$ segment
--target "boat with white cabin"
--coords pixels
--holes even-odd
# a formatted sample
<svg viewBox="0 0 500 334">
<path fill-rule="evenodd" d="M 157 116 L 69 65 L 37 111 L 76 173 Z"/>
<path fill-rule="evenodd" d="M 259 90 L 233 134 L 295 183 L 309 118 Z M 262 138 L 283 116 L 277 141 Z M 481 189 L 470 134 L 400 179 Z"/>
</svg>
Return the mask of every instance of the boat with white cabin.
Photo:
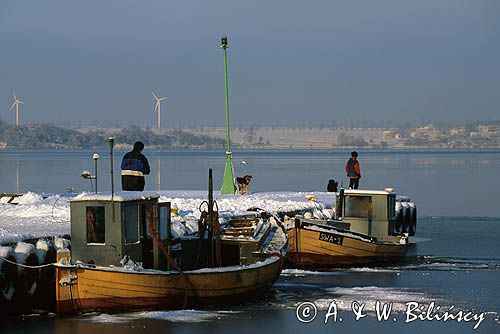
<svg viewBox="0 0 500 334">
<path fill-rule="evenodd" d="M 289 251 L 287 257 L 289 265 L 300 268 L 326 269 L 349 266 L 370 265 L 394 261 L 404 257 L 407 249 L 409 237 L 416 235 L 417 213 L 415 204 L 407 197 L 397 196 L 392 187 L 384 190 L 364 190 L 342 189 L 335 194 L 335 208 L 330 210 L 331 218 L 323 219 L 302 215 L 288 220 L 287 225 L 289 241 Z"/>
</svg>

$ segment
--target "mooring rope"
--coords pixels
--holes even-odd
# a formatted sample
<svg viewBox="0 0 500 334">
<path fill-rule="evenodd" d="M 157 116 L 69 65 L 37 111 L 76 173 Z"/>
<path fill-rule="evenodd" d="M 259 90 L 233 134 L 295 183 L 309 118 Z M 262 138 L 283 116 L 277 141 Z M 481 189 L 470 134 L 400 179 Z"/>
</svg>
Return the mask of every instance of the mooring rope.
<svg viewBox="0 0 500 334">
<path fill-rule="evenodd" d="M 149 209 L 147 214 L 148 224 L 150 234 L 154 241 L 158 246 L 161 251 L 168 262 L 179 274 L 183 283 L 184 287 L 184 297 L 182 309 L 186 309 L 188 304 L 189 294 L 189 281 L 186 275 L 173 259 L 170 256 L 169 251 L 165 247 L 159 238 L 159 234 L 157 230 L 154 229 L 153 224 L 153 214 L 151 209 Z"/>
<path fill-rule="evenodd" d="M 0 256 L 0 260 L 1 259 L 6 262 L 21 267 L 31 269 L 39 269 L 55 265 L 57 263 L 52 263 L 41 265 L 33 266 L 22 264 L 9 260 L 9 259 L 2 256 Z"/>
</svg>

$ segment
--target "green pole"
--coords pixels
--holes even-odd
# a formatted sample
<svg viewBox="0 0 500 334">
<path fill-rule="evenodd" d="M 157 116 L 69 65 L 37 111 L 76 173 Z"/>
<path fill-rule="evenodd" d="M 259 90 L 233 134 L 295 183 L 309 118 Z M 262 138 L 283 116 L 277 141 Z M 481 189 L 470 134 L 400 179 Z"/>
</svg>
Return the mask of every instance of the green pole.
<svg viewBox="0 0 500 334">
<path fill-rule="evenodd" d="M 236 188 L 234 184 L 234 175 L 232 162 L 231 158 L 230 139 L 229 116 L 229 108 L 228 89 L 227 66 L 227 55 L 226 50 L 228 46 L 227 43 L 227 37 L 223 36 L 221 39 L 221 48 L 223 48 L 224 56 L 224 68 L 225 90 L 225 100 L 226 122 L 226 162 L 223 180 L 221 191 L 221 194 L 236 194 Z"/>
</svg>

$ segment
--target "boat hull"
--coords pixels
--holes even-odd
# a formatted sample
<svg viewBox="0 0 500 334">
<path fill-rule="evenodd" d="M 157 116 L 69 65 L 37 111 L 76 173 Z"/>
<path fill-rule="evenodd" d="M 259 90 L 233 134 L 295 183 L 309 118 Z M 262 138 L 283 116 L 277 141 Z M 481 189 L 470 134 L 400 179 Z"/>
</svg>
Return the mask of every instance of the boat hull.
<svg viewBox="0 0 500 334">
<path fill-rule="evenodd" d="M 370 265 L 395 261 L 403 257 L 406 252 L 406 244 L 392 243 L 383 243 L 360 237 L 355 236 L 351 237 L 344 233 L 333 230 L 329 231 L 323 231 L 313 230 L 301 227 L 295 227 L 288 230 L 289 244 L 289 251 L 287 257 L 287 261 L 290 266 L 299 268 L 322 269 L 351 266 Z"/>
<path fill-rule="evenodd" d="M 99 311 L 113 312 L 150 309 L 180 309 L 186 307 L 197 307 L 218 304 L 232 304 L 245 302 L 252 298 L 258 297 L 267 291 L 279 276 L 282 267 L 281 260 L 277 257 L 272 257 L 260 263 L 245 267 L 232 267 L 186 272 L 184 278 L 178 272 L 131 272 L 106 268 L 96 268 L 77 266 L 57 266 L 57 311 L 61 313 L 73 313 Z M 186 305 L 185 299 L 186 290 L 188 296 Z"/>
</svg>

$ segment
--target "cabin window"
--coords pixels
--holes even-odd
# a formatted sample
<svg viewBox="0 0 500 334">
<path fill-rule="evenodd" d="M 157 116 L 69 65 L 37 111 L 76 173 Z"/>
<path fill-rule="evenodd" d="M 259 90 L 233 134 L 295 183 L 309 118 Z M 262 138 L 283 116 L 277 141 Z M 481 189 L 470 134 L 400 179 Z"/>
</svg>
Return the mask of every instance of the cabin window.
<svg viewBox="0 0 500 334">
<path fill-rule="evenodd" d="M 105 213 L 104 206 L 91 206 L 86 208 L 86 228 L 87 242 L 88 244 L 92 243 L 103 244 L 105 243 Z"/>
<path fill-rule="evenodd" d="M 345 196 L 345 217 L 369 218 L 373 217 L 372 216 L 372 200 L 371 196 Z"/>
<path fill-rule="evenodd" d="M 161 203 L 159 206 L 159 215 L 160 239 L 163 240 L 167 239 L 171 233 L 170 228 L 170 203 Z"/>
<path fill-rule="evenodd" d="M 125 234 L 125 243 L 130 244 L 139 242 L 139 230 L 140 214 L 139 205 L 136 204 L 132 205 L 125 205 L 124 210 L 124 216 L 123 218 Z"/>
<path fill-rule="evenodd" d="M 388 219 L 394 219 L 395 217 L 395 206 L 396 200 L 394 195 L 389 195 L 388 197 L 387 195 L 388 203 Z"/>
</svg>

